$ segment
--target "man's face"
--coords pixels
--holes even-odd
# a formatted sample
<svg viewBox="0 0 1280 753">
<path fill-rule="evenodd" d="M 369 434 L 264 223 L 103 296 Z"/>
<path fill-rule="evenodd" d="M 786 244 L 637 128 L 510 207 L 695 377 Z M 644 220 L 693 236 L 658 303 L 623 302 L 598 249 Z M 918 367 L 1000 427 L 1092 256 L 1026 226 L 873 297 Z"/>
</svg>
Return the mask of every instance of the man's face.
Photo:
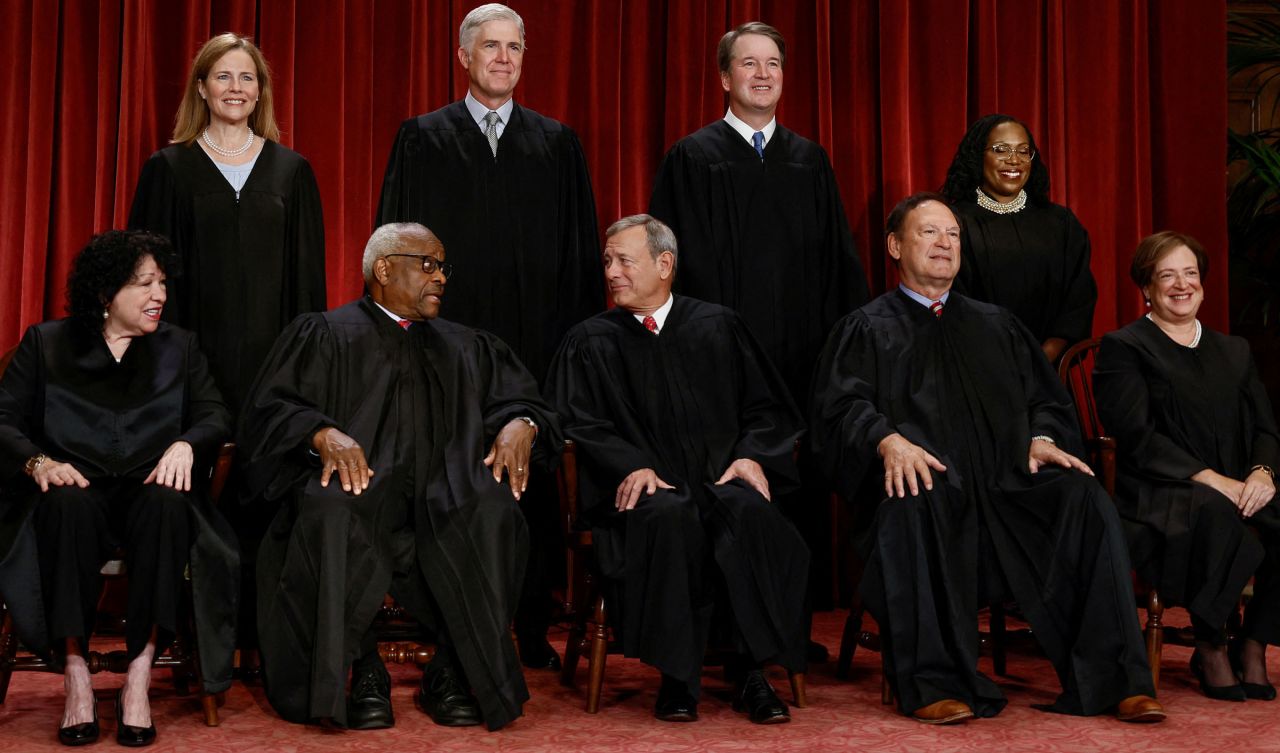
<svg viewBox="0 0 1280 753">
<path fill-rule="evenodd" d="M 615 305 L 632 312 L 647 312 L 656 309 L 666 301 L 671 289 L 674 261 L 670 253 L 662 253 L 656 261 L 650 252 L 647 241 L 647 233 L 641 225 L 621 231 L 608 238 L 602 257 L 607 284 Z"/>
<path fill-rule="evenodd" d="M 494 108 L 509 99 L 520 77 L 524 50 L 524 45 L 516 24 L 507 20 L 496 20 L 483 23 L 477 30 L 470 50 L 459 47 L 458 58 L 462 66 L 467 70 L 473 94 L 485 104 Z"/>
<path fill-rule="evenodd" d="M 734 43 L 728 72 L 721 73 L 722 86 L 729 95 L 734 111 L 742 114 L 772 117 L 782 94 L 783 74 L 781 54 L 775 42 L 768 37 L 757 34 L 743 34 Z"/>
<path fill-rule="evenodd" d="M 926 201 L 909 212 L 899 232 L 888 236 L 888 247 L 890 255 L 899 261 L 899 271 L 902 281 L 910 288 L 918 292 L 929 290 L 948 289 L 958 272 L 960 265 L 960 228 L 952 212 L 938 201 Z"/>
<path fill-rule="evenodd" d="M 423 256 L 429 256 L 442 263 L 445 258 L 444 247 L 436 238 L 423 235 L 402 235 L 402 244 L 395 254 L 384 257 L 375 262 L 374 273 L 377 284 L 371 286 L 371 294 L 378 303 L 401 317 L 414 321 L 433 319 L 438 315 L 446 283 L 444 272 L 439 268 L 429 274 L 423 272 Z"/>
</svg>

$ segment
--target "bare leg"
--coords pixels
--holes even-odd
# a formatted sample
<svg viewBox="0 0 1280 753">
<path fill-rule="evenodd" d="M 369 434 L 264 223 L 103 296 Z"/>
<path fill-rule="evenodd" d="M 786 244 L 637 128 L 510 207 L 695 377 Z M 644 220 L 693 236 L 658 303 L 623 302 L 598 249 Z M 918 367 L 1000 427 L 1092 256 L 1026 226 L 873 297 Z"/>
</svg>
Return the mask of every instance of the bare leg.
<svg viewBox="0 0 1280 753">
<path fill-rule="evenodd" d="M 1268 679 L 1265 659 L 1266 645 L 1252 639 L 1245 639 L 1242 643 L 1240 653 L 1240 661 L 1244 682 L 1263 685 L 1268 683 Z"/>
<path fill-rule="evenodd" d="M 61 726 L 64 728 L 79 724 L 91 723 L 94 719 L 94 707 L 95 703 L 89 670 L 77 640 L 69 638 L 65 641 L 66 655 L 64 673 L 65 705 Z"/>
<path fill-rule="evenodd" d="M 118 723 L 144 728 L 152 725 L 148 694 L 152 665 L 155 657 L 156 643 L 156 630 L 153 626 L 150 638 L 142 651 L 129 665 L 122 693 L 123 714 Z"/>
</svg>

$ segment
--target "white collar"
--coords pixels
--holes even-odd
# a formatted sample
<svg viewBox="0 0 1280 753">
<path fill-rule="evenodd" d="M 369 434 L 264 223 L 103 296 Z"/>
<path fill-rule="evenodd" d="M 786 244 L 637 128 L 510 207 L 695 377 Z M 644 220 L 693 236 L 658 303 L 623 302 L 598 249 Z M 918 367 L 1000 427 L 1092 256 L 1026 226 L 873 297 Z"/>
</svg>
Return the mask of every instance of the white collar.
<svg viewBox="0 0 1280 753">
<path fill-rule="evenodd" d="M 725 113 L 724 121 L 743 137 L 754 149 L 753 135 L 757 130 L 743 121 L 734 114 L 730 108 Z M 774 117 L 760 130 L 764 135 L 765 146 L 767 146 L 777 128 L 776 117 Z"/>
<path fill-rule="evenodd" d="M 391 311 L 379 303 L 375 300 L 373 300 L 374 304 L 380 309 L 389 317 L 398 324 L 405 319 L 405 318 Z"/>
<path fill-rule="evenodd" d="M 473 119 L 482 130 L 485 128 L 484 117 L 490 111 L 488 107 L 478 101 L 469 90 L 464 98 L 464 103 Z M 499 116 L 501 121 L 500 130 L 508 124 L 514 107 L 514 99 L 510 97 L 507 101 L 494 110 Z"/>
<path fill-rule="evenodd" d="M 655 334 L 659 334 L 665 325 L 665 321 L 673 305 L 674 296 L 669 294 L 668 298 L 664 304 L 647 316 L 653 317 L 657 325 L 657 330 Z M 633 314 L 637 320 L 642 323 L 646 315 L 640 314 Z"/>
</svg>

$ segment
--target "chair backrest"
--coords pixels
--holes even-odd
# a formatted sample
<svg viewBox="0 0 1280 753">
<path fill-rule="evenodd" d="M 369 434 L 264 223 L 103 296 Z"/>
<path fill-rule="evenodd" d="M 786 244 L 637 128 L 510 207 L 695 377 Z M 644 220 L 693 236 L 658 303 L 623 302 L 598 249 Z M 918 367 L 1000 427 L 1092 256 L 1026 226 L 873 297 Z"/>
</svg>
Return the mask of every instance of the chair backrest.
<svg viewBox="0 0 1280 753">
<path fill-rule="evenodd" d="M 1114 494 L 1115 474 L 1115 440 L 1106 434 L 1097 413 L 1092 377 L 1095 358 L 1100 345 L 1100 338 L 1093 338 L 1075 344 L 1063 354 L 1058 367 L 1059 376 L 1069 391 L 1075 405 L 1080 429 L 1090 455 L 1088 460 L 1100 476 L 1099 480 L 1110 494 Z"/>
</svg>

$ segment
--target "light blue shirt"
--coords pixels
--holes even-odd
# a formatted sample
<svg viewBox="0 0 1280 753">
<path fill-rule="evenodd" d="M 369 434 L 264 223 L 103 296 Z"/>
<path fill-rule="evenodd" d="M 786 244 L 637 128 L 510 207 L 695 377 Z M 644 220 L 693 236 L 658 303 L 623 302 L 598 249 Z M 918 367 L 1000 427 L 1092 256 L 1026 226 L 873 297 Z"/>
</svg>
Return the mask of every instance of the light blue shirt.
<svg viewBox="0 0 1280 753">
<path fill-rule="evenodd" d="M 482 133 L 486 131 L 485 117 L 490 110 L 473 96 L 469 89 L 464 99 L 464 103 Z M 507 123 L 509 123 L 514 106 L 514 99 L 509 99 L 496 109 L 500 119 L 496 129 L 500 139 Z"/>
<path fill-rule="evenodd" d="M 928 298 L 900 283 L 899 290 L 913 300 L 919 303 L 929 309 L 934 300 Z M 940 299 L 944 306 L 948 300 L 950 291 L 944 292 Z"/>
</svg>

